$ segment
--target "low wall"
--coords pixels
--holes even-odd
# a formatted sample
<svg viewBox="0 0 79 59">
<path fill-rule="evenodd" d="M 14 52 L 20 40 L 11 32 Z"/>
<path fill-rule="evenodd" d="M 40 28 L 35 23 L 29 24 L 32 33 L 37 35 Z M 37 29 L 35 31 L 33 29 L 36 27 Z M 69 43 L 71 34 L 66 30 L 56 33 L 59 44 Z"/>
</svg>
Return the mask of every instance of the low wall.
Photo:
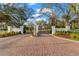
<svg viewBox="0 0 79 59">
<path fill-rule="evenodd" d="M 12 28 L 12 31 L 15 32 L 20 32 L 20 28 Z"/>
<path fill-rule="evenodd" d="M 56 28 L 56 31 L 70 31 L 68 29 L 64 28 Z"/>
</svg>

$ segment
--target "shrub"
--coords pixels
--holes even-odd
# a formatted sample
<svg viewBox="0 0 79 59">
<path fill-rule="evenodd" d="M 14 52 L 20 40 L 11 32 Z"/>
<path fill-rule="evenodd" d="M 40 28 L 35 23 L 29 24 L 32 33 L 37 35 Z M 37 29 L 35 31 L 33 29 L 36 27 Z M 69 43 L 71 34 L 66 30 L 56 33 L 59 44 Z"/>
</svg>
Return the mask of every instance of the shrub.
<svg viewBox="0 0 79 59">
<path fill-rule="evenodd" d="M 65 32 L 56 32 L 55 35 L 64 37 L 73 38 L 74 39 L 75 38 L 79 38 L 79 32 L 74 32 L 69 31 Z"/>
<path fill-rule="evenodd" d="M 70 36 L 70 32 L 68 31 L 57 31 L 55 34 L 55 35 L 60 36 Z"/>
<path fill-rule="evenodd" d="M 72 38 L 79 38 L 79 34 L 75 33 L 71 33 L 70 36 Z"/>
<path fill-rule="evenodd" d="M 60 35 L 64 35 L 66 33 L 62 32 L 59 31 L 54 34 L 59 36 Z"/>
<path fill-rule="evenodd" d="M 15 32 L 11 32 L 7 33 L 9 32 L 3 32 L 5 33 L 0 33 L 0 37 L 6 37 L 16 35 L 20 33 Z"/>
</svg>

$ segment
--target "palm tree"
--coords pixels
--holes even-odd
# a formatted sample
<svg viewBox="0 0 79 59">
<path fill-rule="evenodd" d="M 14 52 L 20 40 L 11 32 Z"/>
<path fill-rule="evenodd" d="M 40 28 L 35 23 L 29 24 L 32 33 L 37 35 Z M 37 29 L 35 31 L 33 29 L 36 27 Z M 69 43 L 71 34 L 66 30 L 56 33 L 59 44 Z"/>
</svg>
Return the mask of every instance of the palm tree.
<svg viewBox="0 0 79 59">
<path fill-rule="evenodd" d="M 77 8 L 77 4 L 68 4 L 68 8 L 66 8 L 66 11 L 65 9 L 62 17 L 65 23 L 66 28 L 69 29 L 70 29 L 71 22 L 76 19 L 77 15 L 77 11 L 78 13 Z"/>
<path fill-rule="evenodd" d="M 63 9 L 60 4 L 55 3 L 55 4 L 46 3 L 45 5 L 48 5 L 46 6 L 46 10 L 45 7 L 42 8 L 41 11 L 43 10 L 46 11 L 46 12 L 43 13 L 44 14 L 44 13 L 47 13 L 47 12 L 51 14 L 48 16 L 50 20 L 49 21 L 52 27 L 52 34 L 54 34 L 55 33 L 56 19 L 57 19 L 57 16 L 56 13 L 53 11 L 54 8 L 53 7 L 55 7 L 58 8 L 59 11 L 61 12 L 62 11 L 64 13 Z M 44 5 L 43 5 L 44 6 Z M 44 9 L 45 9 L 45 10 Z M 47 11 L 46 11 L 47 10 Z M 46 15 L 46 14 L 45 15 Z"/>
<path fill-rule="evenodd" d="M 3 19 L 2 22 L 4 20 L 8 25 L 9 27 L 8 28 L 10 29 L 10 25 L 12 25 L 15 26 L 13 25 L 18 26 L 23 25 L 24 21 L 26 20 L 25 17 L 25 10 L 23 8 L 19 7 L 20 8 L 15 7 L 11 4 L 1 4 L 0 7 L 0 11 L 1 19 L 0 20 Z"/>
<path fill-rule="evenodd" d="M 8 25 L 13 25 L 14 26 L 14 25 L 18 27 L 23 26 L 24 22 L 29 18 L 31 17 L 32 14 L 32 12 L 34 10 L 30 9 L 30 8 L 24 7 L 25 6 L 25 3 L 23 7 L 20 7 L 18 6 L 19 4 L 0 4 L 0 15 L 2 17 L 2 19 L 4 19 L 5 22 L 8 23 Z M 8 17 L 2 17 L 2 16 L 7 15 Z M 1 21 L 4 21 L 0 19 Z M 4 18 L 5 18 L 5 19 Z"/>
<path fill-rule="evenodd" d="M 43 20 L 39 20 L 36 22 L 38 25 L 42 25 L 42 26 L 46 25 L 46 22 L 42 19 Z"/>
<path fill-rule="evenodd" d="M 41 11 L 45 8 L 49 9 L 48 10 L 47 12 L 51 14 L 49 16 L 43 13 L 44 15 L 48 16 L 51 20 L 50 19 L 51 26 L 55 26 L 56 22 L 57 15 L 53 10 L 54 8 L 52 7 L 56 7 L 60 12 L 60 13 L 64 13 L 64 9 L 60 6 L 62 5 L 58 3 L 52 3 L 54 4 L 50 3 L 45 3 L 47 4 L 43 4 L 43 6 L 41 10 Z M 45 7 L 44 8 L 44 6 L 45 6 Z"/>
<path fill-rule="evenodd" d="M 74 15 L 72 17 L 76 15 L 75 19 L 72 20 L 71 25 L 71 26 L 73 29 L 78 28 L 79 23 L 78 25 L 79 19 L 79 4 L 77 3 L 73 3 L 75 4 L 71 4 L 71 9 L 72 7 L 71 12 L 72 10 Z M 74 7 L 74 8 L 73 9 L 73 7 Z"/>
<path fill-rule="evenodd" d="M 24 15 L 25 15 L 25 10 L 23 8 L 16 8 L 16 7 L 14 7 L 13 5 L 7 4 L 5 6 L 4 4 L 1 4 L 0 7 L 3 7 L 0 9 L 1 11 L 0 11 L 0 15 L 4 16 L 3 15 L 7 15 L 10 18 L 9 22 L 11 22 L 11 24 L 10 25 L 13 24 L 13 25 L 16 25 L 16 26 L 22 24 L 25 19 L 25 16 Z M 5 21 L 8 21 L 6 20 L 7 18 L 4 19 Z M 16 24 L 18 24 L 16 25 Z"/>
</svg>

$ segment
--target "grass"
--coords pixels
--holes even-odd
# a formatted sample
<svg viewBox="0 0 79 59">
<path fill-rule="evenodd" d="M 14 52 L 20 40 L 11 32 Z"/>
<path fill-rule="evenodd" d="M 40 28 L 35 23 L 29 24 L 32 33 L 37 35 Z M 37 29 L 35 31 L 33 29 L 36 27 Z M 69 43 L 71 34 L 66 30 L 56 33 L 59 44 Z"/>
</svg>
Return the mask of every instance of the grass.
<svg viewBox="0 0 79 59">
<path fill-rule="evenodd" d="M 55 35 L 61 37 L 66 38 L 70 40 L 79 41 L 79 32 L 56 32 Z"/>
<path fill-rule="evenodd" d="M 70 38 L 70 40 L 79 41 L 79 38 Z"/>
</svg>

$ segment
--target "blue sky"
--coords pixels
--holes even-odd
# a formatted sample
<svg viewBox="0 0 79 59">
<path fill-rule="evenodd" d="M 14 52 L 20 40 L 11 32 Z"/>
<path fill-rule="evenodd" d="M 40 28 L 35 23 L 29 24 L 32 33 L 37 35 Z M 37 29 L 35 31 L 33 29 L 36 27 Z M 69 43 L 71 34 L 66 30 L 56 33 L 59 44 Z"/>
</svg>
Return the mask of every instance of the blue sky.
<svg viewBox="0 0 79 59">
<path fill-rule="evenodd" d="M 27 5 L 32 8 L 36 11 L 38 9 L 42 8 L 43 4 L 39 3 L 28 3 Z M 62 3 L 60 4 L 64 10 L 67 9 L 68 5 L 67 3 Z M 57 12 L 58 11 L 56 7 L 55 6 L 54 4 L 53 9 L 54 10 Z"/>
<path fill-rule="evenodd" d="M 44 4 L 38 3 L 27 3 L 29 4 L 25 4 L 30 8 L 32 8 L 35 12 L 34 16 L 35 14 L 35 16 L 39 16 L 39 10 L 43 7 L 45 7 Z M 54 4 L 52 9 L 56 14 L 57 15 L 60 17 L 62 16 L 62 13 Z M 61 4 L 63 3 L 60 4 L 64 10 L 66 10 L 68 6 L 68 4 L 66 3 Z M 48 19 L 48 17 L 44 16 L 41 17 L 36 20 L 44 19 L 46 22 Z"/>
</svg>

